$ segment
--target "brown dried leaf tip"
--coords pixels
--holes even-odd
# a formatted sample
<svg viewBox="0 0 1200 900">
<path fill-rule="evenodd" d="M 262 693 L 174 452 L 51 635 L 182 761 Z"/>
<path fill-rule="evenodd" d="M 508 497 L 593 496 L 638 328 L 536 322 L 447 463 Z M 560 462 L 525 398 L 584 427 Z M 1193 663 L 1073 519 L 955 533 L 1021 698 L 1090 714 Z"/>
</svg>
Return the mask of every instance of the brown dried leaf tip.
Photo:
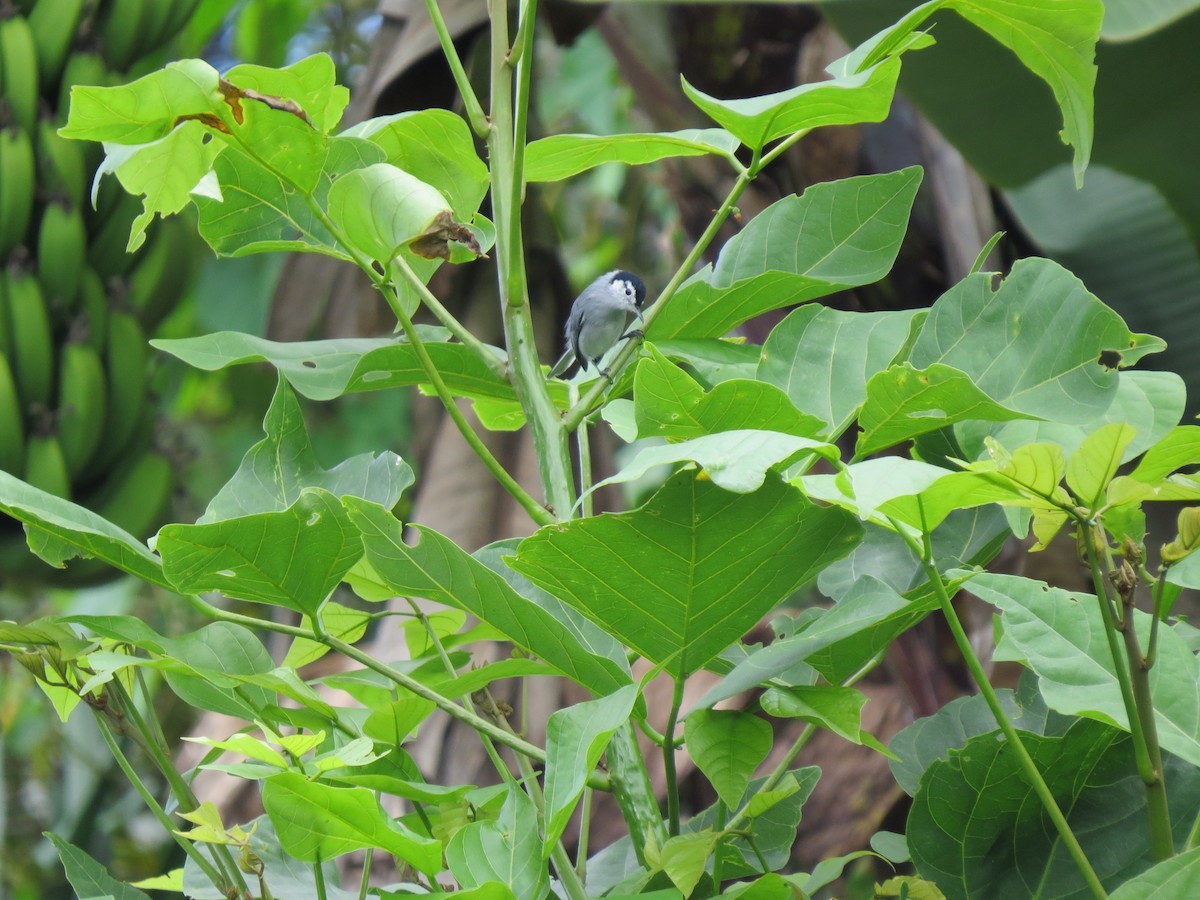
<svg viewBox="0 0 1200 900">
<path fill-rule="evenodd" d="M 410 242 L 411 251 L 421 257 L 429 259 L 439 258 L 450 259 L 449 242 L 460 243 L 477 257 L 486 257 L 474 235 L 466 226 L 456 221 L 450 210 L 442 210 L 435 218 L 428 228 L 420 235 Z"/>
</svg>

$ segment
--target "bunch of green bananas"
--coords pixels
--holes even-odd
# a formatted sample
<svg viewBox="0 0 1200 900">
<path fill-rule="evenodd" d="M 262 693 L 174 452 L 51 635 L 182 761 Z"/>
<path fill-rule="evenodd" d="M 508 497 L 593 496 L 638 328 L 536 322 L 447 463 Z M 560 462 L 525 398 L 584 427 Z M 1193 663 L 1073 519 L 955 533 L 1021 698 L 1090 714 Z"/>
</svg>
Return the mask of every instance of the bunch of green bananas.
<svg viewBox="0 0 1200 900">
<path fill-rule="evenodd" d="M 99 161 L 99 146 L 65 139 L 56 133 L 65 118 L 71 85 L 117 83 L 146 54 L 156 51 L 182 28 L 200 0 L 0 0 L 0 261 L 0 468 L 43 490 L 85 505 L 142 539 L 162 522 L 174 491 L 173 465 L 157 448 L 155 406 L 148 401 L 149 332 L 173 308 L 191 274 L 191 232 L 174 220 L 159 225 L 136 256 L 124 252 L 131 223 L 141 203 L 106 178 L 92 208 L 88 192 Z M 30 560 L 21 529 L 13 520 L 0 521 L 0 585 L 12 577 L 44 578 L 54 571 Z M 103 570 L 84 566 L 80 571 L 98 574 Z"/>
</svg>

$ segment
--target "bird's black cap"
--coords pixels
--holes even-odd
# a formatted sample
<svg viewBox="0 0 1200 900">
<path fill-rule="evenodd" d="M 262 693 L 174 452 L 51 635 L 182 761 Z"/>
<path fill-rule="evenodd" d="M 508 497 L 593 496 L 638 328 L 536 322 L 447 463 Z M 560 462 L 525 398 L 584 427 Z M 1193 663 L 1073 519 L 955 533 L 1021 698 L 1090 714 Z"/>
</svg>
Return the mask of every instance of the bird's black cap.
<svg viewBox="0 0 1200 900">
<path fill-rule="evenodd" d="M 646 286 L 642 280 L 638 275 L 627 270 L 618 270 L 613 273 L 609 283 L 615 283 L 619 281 L 626 281 L 632 286 L 635 292 L 634 303 L 639 309 L 643 306 L 646 296 Z"/>
</svg>

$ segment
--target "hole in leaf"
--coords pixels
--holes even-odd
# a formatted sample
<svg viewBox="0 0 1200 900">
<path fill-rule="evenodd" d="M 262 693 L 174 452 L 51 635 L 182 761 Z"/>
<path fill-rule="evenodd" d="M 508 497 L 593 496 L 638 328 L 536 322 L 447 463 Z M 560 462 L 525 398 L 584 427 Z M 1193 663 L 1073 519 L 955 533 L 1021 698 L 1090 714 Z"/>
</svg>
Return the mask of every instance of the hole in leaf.
<svg viewBox="0 0 1200 900">
<path fill-rule="evenodd" d="M 1109 370 L 1116 370 L 1122 361 L 1122 357 L 1120 353 L 1112 350 L 1102 350 L 1098 358 L 1098 361 L 1100 365 Z"/>
</svg>

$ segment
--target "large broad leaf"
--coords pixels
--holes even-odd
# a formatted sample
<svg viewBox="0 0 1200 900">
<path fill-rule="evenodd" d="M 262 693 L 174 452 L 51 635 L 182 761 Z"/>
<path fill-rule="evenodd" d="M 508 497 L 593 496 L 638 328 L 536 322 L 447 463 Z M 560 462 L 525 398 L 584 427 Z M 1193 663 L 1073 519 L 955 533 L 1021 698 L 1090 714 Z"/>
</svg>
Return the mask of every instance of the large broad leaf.
<svg viewBox="0 0 1200 900">
<path fill-rule="evenodd" d="M 387 162 L 411 174 L 437 189 L 448 199 L 455 214 L 461 218 L 469 218 L 478 208 L 487 191 L 488 181 L 487 167 L 478 157 L 471 132 L 462 117 L 445 109 L 426 109 L 370 119 L 345 130 L 342 135 L 365 138 L 385 150 Z"/>
<path fill-rule="evenodd" d="M 503 579 L 445 537 L 427 528 L 418 528 L 419 542 L 411 546 L 403 541 L 403 524 L 379 505 L 348 497 L 344 501 L 351 519 L 361 531 L 370 574 L 352 573 L 349 580 L 359 594 L 376 601 L 392 596 L 420 596 L 464 610 L 500 631 L 511 641 L 598 695 L 610 694 L 630 682 L 628 671 L 606 656 L 590 651 L 575 641 L 550 612 L 518 593 Z"/>
<path fill-rule="evenodd" d="M 777 93 L 744 99 L 722 100 L 709 96 L 682 79 L 684 92 L 692 102 L 751 149 L 759 150 L 771 141 L 797 132 L 830 125 L 849 125 L 882 121 L 890 110 L 900 66 L 899 58 L 890 58 L 859 72 L 844 74 Z"/>
<path fill-rule="evenodd" d="M 639 437 L 659 436 L 674 439 L 687 439 L 720 432 L 746 429 L 778 432 L 815 439 L 822 428 L 821 421 L 798 410 L 786 394 L 772 384 L 747 378 L 734 379 L 721 382 L 708 392 L 680 367 L 673 364 L 652 345 L 646 345 L 651 355 L 639 361 L 634 378 L 634 415 Z"/>
<path fill-rule="evenodd" d="M 608 515 L 545 528 L 523 541 L 513 567 L 531 580 L 583 612 L 653 663 L 665 663 L 672 674 L 685 675 L 695 671 L 752 627 L 765 614 L 829 563 L 851 551 L 861 533 L 856 521 L 840 510 L 818 507 L 778 479 L 768 479 L 760 489 L 750 494 L 730 494 L 690 471 L 675 474 L 641 509 L 619 515 Z"/>
<path fill-rule="evenodd" d="M 1157 338 L 1131 333 L 1119 316 L 1087 291 L 1074 275 L 1049 260 L 1035 258 L 1018 261 L 997 290 L 993 286 L 993 276 L 985 273 L 972 274 L 941 297 L 930 310 L 907 361 L 920 370 L 939 363 L 966 373 L 980 390 L 997 403 L 1019 412 L 1067 423 L 1090 423 L 1107 410 L 1117 392 L 1118 368 L 1132 365 L 1146 354 L 1160 351 L 1164 343 Z"/>
<path fill-rule="evenodd" d="M 738 430 L 706 435 L 678 443 L 644 447 L 618 473 L 596 484 L 593 491 L 604 485 L 634 481 L 656 467 L 691 460 L 704 468 L 705 476 L 725 490 L 742 493 L 758 490 L 771 470 L 803 457 L 821 456 L 836 461 L 838 454 L 836 446 L 820 441 L 774 431 Z"/>
<path fill-rule="evenodd" d="M 446 863 L 461 887 L 474 888 L 493 881 L 509 886 L 515 895 L 526 900 L 539 900 L 548 894 L 547 870 L 543 862 L 542 843 L 538 831 L 537 814 L 530 799 L 520 790 L 510 788 L 498 819 L 471 822 L 457 831 L 446 846 Z"/>
<path fill-rule="evenodd" d="M 715 267 L 705 269 L 688 280 L 654 320 L 647 333 L 651 339 L 717 337 L 758 314 L 877 281 L 889 272 L 905 233 L 911 206 L 921 179 L 921 168 L 912 167 L 891 173 L 857 177 L 814 185 L 800 197 L 784 197 L 753 218 L 744 230 L 724 245 Z"/>
<path fill-rule="evenodd" d="M 348 260 L 349 255 L 313 210 L 306 198 L 280 175 L 264 167 L 258 159 L 235 147 L 229 147 L 216 158 L 213 166 L 218 188 L 193 195 L 199 214 L 199 232 L 218 255 L 235 256 L 288 250 L 318 252 Z M 324 206 L 332 184 L 352 172 L 380 162 L 384 154 L 380 148 L 362 139 L 337 137 L 329 139 L 327 156 L 315 167 L 316 179 L 310 194 L 318 206 Z"/>
<path fill-rule="evenodd" d="M 296 502 L 305 488 L 321 488 L 336 496 L 355 496 L 390 507 L 397 503 L 404 489 L 413 483 L 413 473 L 407 463 L 388 450 L 377 456 L 369 452 L 352 457 L 328 470 L 321 467 L 312 450 L 299 404 L 282 376 L 264 420 L 265 438 L 247 452 L 238 470 L 211 501 L 197 525 L 266 512 L 282 512 Z"/>
<path fill-rule="evenodd" d="M 919 874 L 935 882 L 950 900 L 984 895 L 1001 897 L 1082 898 L 1093 896 L 1060 841 L 1050 840 L 1055 830 L 1006 742 L 984 733 L 930 766 L 922 776 L 909 819 L 906 836 Z M 1059 738 L 1023 733 L 1021 738 L 1091 861 L 1104 861 L 1097 874 L 1109 889 L 1151 865 L 1146 828 L 1130 828 L 1130 822 L 1145 823 L 1146 792 L 1133 767 L 1129 735 L 1098 722 L 1080 719 Z M 1183 838 L 1200 801 L 1200 788 L 1194 767 L 1167 756 L 1164 775 L 1171 784 L 1177 839 Z"/>
<path fill-rule="evenodd" d="M 315 617 L 325 600 L 363 553 L 359 531 L 350 522 L 339 499 L 323 489 L 306 488 L 292 505 L 279 513 L 262 513 L 200 525 L 168 525 L 160 531 L 156 544 L 166 574 L 179 591 L 186 593 L 217 591 L 231 597 L 279 606 Z"/>
<path fill-rule="evenodd" d="M 319 133 L 328 133 L 338 124 L 350 98 L 348 89 L 338 84 L 335 64 L 329 54 L 319 53 L 304 58 L 281 69 L 249 64 L 234 66 L 225 73 L 226 79 L 244 90 L 252 90 L 258 93 L 291 101 L 304 110 L 307 118 Z"/>
<path fill-rule="evenodd" d="M 751 653 L 697 703 L 698 707 L 707 707 L 768 682 L 782 673 L 808 660 L 811 656 L 837 642 L 849 639 L 866 632 L 882 623 L 911 610 L 912 606 L 908 600 L 876 579 L 865 577 L 840 601 L 797 633 Z"/>
<path fill-rule="evenodd" d="M 385 812 L 375 794 L 368 789 L 335 787 L 312 781 L 297 773 L 285 772 L 265 779 L 262 790 L 263 806 L 276 828 L 280 844 L 289 854 L 309 862 L 321 862 L 357 849 L 381 848 L 430 876 L 441 869 L 442 848 L 440 842 L 413 832 Z"/>
<path fill-rule="evenodd" d="M 545 827 L 543 858 L 547 859 L 565 829 L 577 801 L 585 787 L 587 778 L 596 766 L 615 731 L 628 721 L 638 696 L 638 687 L 631 684 L 606 697 L 576 704 L 554 712 L 547 723 L 545 786 Z"/>
<path fill-rule="evenodd" d="M 866 399 L 859 416 L 860 433 L 856 445 L 856 455 L 862 457 L 967 419 L 1002 421 L 1022 418 L 1026 415 L 995 402 L 976 386 L 967 374 L 955 368 L 937 363 L 919 371 L 906 363 L 877 373 L 867 382 Z"/>
<path fill-rule="evenodd" d="M 782 388 L 798 408 L 817 417 L 827 424 L 826 434 L 839 435 L 847 428 L 866 397 L 866 387 L 871 376 L 889 366 L 907 346 L 913 331 L 924 319 L 926 312 L 921 310 L 862 313 L 837 310 L 819 305 L 807 305 L 793 311 L 773 329 L 763 347 L 756 377 Z"/>
<path fill-rule="evenodd" d="M 1163 862 L 1127 881 L 1109 895 L 1112 900 L 1153 900 L 1170 897 L 1191 897 L 1200 895 L 1200 848 L 1194 848 Z"/>
<path fill-rule="evenodd" d="M 1069 592 L 1016 576 L 978 574 L 968 582 L 968 590 L 1001 610 L 1003 630 L 994 658 L 1022 662 L 1039 675 L 1039 689 L 1049 707 L 1063 714 L 1091 717 L 1127 730 L 1128 724 L 1097 600 L 1093 595 Z M 1200 765 L 1200 664 L 1184 639 L 1172 627 L 1160 626 L 1158 633 L 1158 655 L 1149 675 L 1161 747 L 1196 765 Z M 1147 647 L 1152 616 L 1135 610 L 1134 621 L 1142 647 Z"/>
<path fill-rule="evenodd" d="M 151 900 L 148 895 L 128 884 L 114 879 L 101 864 L 89 856 L 86 852 L 53 833 L 48 832 L 44 835 L 51 841 L 58 853 L 68 879 L 78 900 Z"/>
<path fill-rule="evenodd" d="M 938 44 L 947 44 L 947 36 L 967 32 L 974 57 L 965 67 L 976 77 L 962 79 L 972 90 L 964 95 L 962 86 L 946 91 L 951 82 L 944 71 L 940 84 L 944 104 L 968 95 L 988 109 L 995 93 L 999 109 L 1009 114 L 1015 102 L 1002 94 L 1019 80 L 1022 100 L 1036 96 L 1038 150 L 1044 153 L 1052 140 L 1053 116 L 1042 86 L 1026 74 L 1026 69 L 1052 89 L 1063 125 L 1060 137 L 1074 148 L 1074 169 L 1079 183 L 1090 159 L 1093 119 L 1092 94 L 1096 79 L 1096 66 L 1092 64 L 1105 7 L 1097 0 L 1079 3 L 1051 4 L 1036 0 L 930 0 L 870 40 L 846 59 L 846 66 L 865 63 L 905 39 L 931 15 L 941 9 L 952 9 L 1008 49 L 1001 49 L 972 29 L 944 16 L 937 19 Z M 896 18 L 895 4 L 884 2 L 848 3 L 830 4 L 830 16 L 839 26 L 852 32 L 857 40 Z M 945 51 L 940 49 L 906 64 L 905 87 L 912 69 L 918 73 L 912 80 L 921 87 L 920 98 L 928 103 L 929 71 L 936 71 Z M 1011 147 L 999 125 L 994 125 L 985 132 L 996 147 Z M 1017 54 L 1018 62 L 1007 51 Z"/>
<path fill-rule="evenodd" d="M 567 134 L 553 135 L 533 142 L 527 147 L 524 174 L 527 182 L 542 182 L 563 180 L 609 162 L 619 162 L 628 165 L 648 164 L 662 159 L 715 154 L 732 159 L 739 142 L 735 137 L 722 129 L 709 128 L 650 134 L 638 133 L 607 136 L 584 134 Z"/>
<path fill-rule="evenodd" d="M 328 212 L 331 220 L 340 227 L 354 246 L 386 266 L 401 249 L 426 233 L 444 213 L 449 215 L 449 202 L 440 191 L 411 174 L 389 163 L 379 163 L 350 172 L 340 177 L 328 191 Z"/>
<path fill-rule="evenodd" d="M 428 383 L 428 377 L 411 345 L 402 338 L 333 339 L 317 341 L 277 342 L 239 332 L 218 332 L 192 338 L 154 340 L 152 345 L 176 356 L 195 368 L 212 371 L 235 365 L 264 361 L 272 364 L 296 391 L 312 400 L 328 400 L 350 393 Z M 418 327 L 427 349 L 448 387 L 458 396 L 516 401 L 516 395 L 510 383 L 494 374 L 468 347 L 445 341 L 445 332 Z M 566 405 L 565 389 L 560 400 Z"/>
<path fill-rule="evenodd" d="M 27 532 L 44 561 L 59 567 L 75 556 L 95 557 L 151 583 L 170 589 L 170 583 L 164 575 L 158 558 L 138 539 L 87 509 L 33 487 L 5 472 L 0 471 L 0 511 L 25 523 Z"/>
</svg>

